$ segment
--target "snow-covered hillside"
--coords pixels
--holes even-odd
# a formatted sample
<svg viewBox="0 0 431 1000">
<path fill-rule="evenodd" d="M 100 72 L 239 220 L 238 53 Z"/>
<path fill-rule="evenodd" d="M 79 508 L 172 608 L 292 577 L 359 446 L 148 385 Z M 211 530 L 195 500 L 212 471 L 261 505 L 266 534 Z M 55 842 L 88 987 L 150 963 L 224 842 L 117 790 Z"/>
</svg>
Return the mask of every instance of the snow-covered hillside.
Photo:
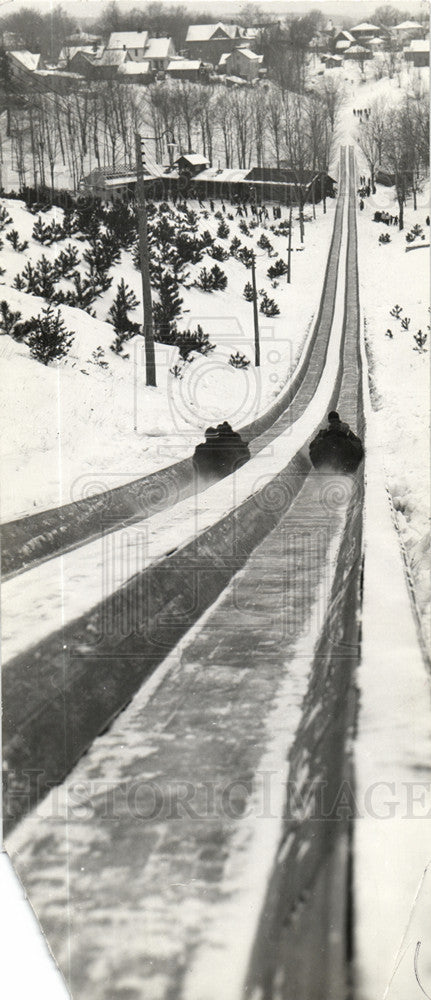
<svg viewBox="0 0 431 1000">
<path fill-rule="evenodd" d="M 260 314 L 261 368 L 254 369 L 254 338 L 252 304 L 244 299 L 243 290 L 251 272 L 232 256 L 219 265 L 228 277 L 227 290 L 209 293 L 179 285 L 183 303 L 177 329 L 194 329 L 200 323 L 215 348 L 207 357 L 195 355 L 192 362 L 182 366 L 182 379 L 173 377 L 169 370 L 179 361 L 178 348 L 157 343 L 157 389 L 145 387 L 145 355 L 141 336 L 127 343 L 128 358 L 116 355 L 111 349 L 115 332 L 106 319 L 121 277 L 141 301 L 141 279 L 130 252 L 122 250 L 120 262 L 111 268 L 112 286 L 92 303 L 97 318 L 80 309 L 62 305 L 60 311 L 68 330 L 75 336 L 68 356 L 46 367 L 31 357 L 28 346 L 3 334 L 0 343 L 4 371 L 1 400 L 3 489 L 1 515 L 3 521 L 116 486 L 189 455 L 209 423 L 229 418 L 236 427 L 268 407 L 293 370 L 319 302 L 333 222 L 335 202 L 329 200 L 327 214 L 317 205 L 317 219 L 307 209 L 304 246 L 300 242 L 298 219 L 294 220 L 291 285 L 282 277 L 275 288 L 266 274 L 279 255 L 287 259 L 287 236 L 276 235 L 268 227 L 288 218 L 283 208 L 281 220 L 264 220 L 247 236 L 238 228 L 241 220 L 230 206 L 225 206 L 229 238 L 217 239 L 218 219 L 194 202 L 188 204 L 199 215 L 199 232 L 206 230 L 227 249 L 236 235 L 243 245 L 256 251 L 257 288 L 276 300 L 281 314 L 270 318 Z M 77 248 L 81 260 L 76 269 L 83 276 L 87 266 L 81 258 L 90 243 L 75 236 L 47 247 L 31 238 L 36 219 L 21 201 L 1 200 L 12 220 L 2 233 L 0 298 L 25 319 L 40 314 L 47 302 L 11 285 L 29 261 L 33 266 L 44 256 L 52 263 L 67 243 Z M 22 252 L 15 251 L 4 237 L 13 227 L 30 246 Z M 210 269 L 216 262 L 206 253 L 201 263 L 189 266 L 188 287 L 204 265 Z M 237 350 L 252 362 L 247 370 L 234 369 L 227 361 Z M 272 256 L 256 245 L 263 233 L 275 248 Z M 62 221 L 61 209 L 45 212 L 43 222 Z M 139 305 L 130 316 L 135 322 L 142 323 L 142 309 Z M 100 358 L 108 367 L 102 367 L 93 354 L 102 348 Z M 71 283 L 63 280 L 60 287 L 67 289 Z"/>
<path fill-rule="evenodd" d="M 365 200 L 365 208 L 358 216 L 361 292 L 372 392 L 372 402 L 377 414 L 382 459 L 386 472 L 386 479 L 395 507 L 398 525 L 407 550 L 424 627 L 428 640 L 430 636 L 430 583 L 429 494 L 430 470 L 428 431 L 429 423 L 429 268 L 429 229 L 425 223 L 428 213 L 427 190 L 421 195 L 416 213 L 410 200 L 407 205 L 404 231 L 399 232 L 396 226 L 372 221 L 376 210 L 385 210 L 395 216 L 398 212 L 394 190 L 378 186 L 376 196 Z M 411 244 L 405 238 L 416 223 L 422 227 L 424 239 L 419 235 Z M 419 330 L 428 338 L 421 351 L 414 338 Z M 381 232 L 390 236 L 390 243 L 378 243 Z M 401 308 L 400 319 L 393 315 L 396 305 Z"/>
</svg>

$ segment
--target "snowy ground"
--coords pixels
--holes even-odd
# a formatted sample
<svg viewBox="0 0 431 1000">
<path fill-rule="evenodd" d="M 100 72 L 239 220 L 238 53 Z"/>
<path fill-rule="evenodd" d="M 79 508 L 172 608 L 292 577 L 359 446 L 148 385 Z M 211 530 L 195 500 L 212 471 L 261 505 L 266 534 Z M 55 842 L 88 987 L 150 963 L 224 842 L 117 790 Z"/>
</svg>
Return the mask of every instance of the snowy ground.
<svg viewBox="0 0 431 1000">
<path fill-rule="evenodd" d="M 113 287 L 94 303 L 97 319 L 71 307 L 61 307 L 63 318 L 75 337 L 69 356 L 47 368 L 30 357 L 28 348 L 3 335 L 1 342 L 4 376 L 1 404 L 3 482 L 2 521 L 102 491 L 176 461 L 192 451 L 207 424 L 229 418 L 236 427 L 266 409 L 285 384 L 296 363 L 319 302 L 333 222 L 335 201 L 329 201 L 326 215 L 318 205 L 316 221 L 308 212 L 304 247 L 300 244 L 298 220 L 294 220 L 292 282 L 289 286 L 283 277 L 275 289 L 265 273 L 277 257 L 257 248 L 257 289 L 265 289 L 280 307 L 280 316 L 268 319 L 260 313 L 261 369 L 237 370 L 228 365 L 229 354 L 238 350 L 253 362 L 254 352 L 252 305 L 243 299 L 243 287 L 250 279 L 250 271 L 232 257 L 220 265 L 228 277 L 227 290 L 208 294 L 193 288 L 179 288 L 184 303 L 178 329 L 203 327 L 217 348 L 206 358 L 196 357 L 182 380 L 174 379 L 168 371 L 178 359 L 177 349 L 156 344 L 158 389 L 146 389 L 143 345 L 140 337 L 128 346 L 129 359 L 120 358 L 110 350 L 115 331 L 105 320 L 121 276 L 141 299 L 141 280 L 129 253 L 123 251 L 121 262 L 112 269 Z M 35 219 L 21 202 L 2 199 L 12 219 L 21 239 L 29 240 L 29 249 L 17 254 L 5 239 L 1 262 L 7 273 L 0 279 L 0 301 L 5 298 L 13 310 L 19 309 L 25 318 L 40 312 L 46 303 L 11 287 L 14 278 L 30 260 L 34 265 L 44 254 L 51 261 L 69 241 L 77 246 L 81 257 L 87 244 L 72 239 L 48 248 L 30 238 Z M 239 231 L 237 218 L 227 221 L 231 231 L 227 240 L 216 239 L 227 246 L 236 234 L 247 247 L 253 246 L 264 231 L 278 253 L 285 258 L 288 240 L 259 225 L 249 239 Z M 218 220 L 200 215 L 200 230 L 209 229 L 215 238 Z M 93 353 L 100 346 L 109 367 L 105 370 L 95 363 Z M 201 264 L 192 266 L 190 274 L 216 262 L 205 256 Z M 62 211 L 57 209 L 45 214 L 44 219 L 61 221 Z M 138 323 L 143 318 L 140 306 L 130 316 Z"/>
<path fill-rule="evenodd" d="M 429 419 L 429 302 L 428 286 L 429 254 L 429 234 L 425 222 L 429 209 L 423 195 L 415 213 L 409 200 L 406 210 L 405 231 L 399 232 L 396 227 L 372 222 L 376 208 L 385 208 L 395 216 L 397 212 L 394 190 L 378 186 L 376 197 L 366 200 L 364 211 L 358 213 L 358 228 L 361 294 L 372 388 L 372 398 L 386 478 L 396 511 L 397 523 L 407 550 L 426 638 L 430 640 L 430 585 L 429 494 L 430 469 L 428 433 Z M 406 234 L 416 222 L 422 226 L 425 240 L 417 239 L 413 245 L 406 242 Z M 413 336 L 420 328 L 428 337 L 424 352 L 419 352 Z M 392 242 L 383 245 L 378 242 L 381 231 L 389 233 Z M 396 304 L 402 307 L 401 319 L 397 320 L 390 312 Z M 411 319 L 408 330 L 403 329 L 401 324 L 404 317 Z M 407 246 L 418 247 L 406 253 Z"/>
<path fill-rule="evenodd" d="M 355 1000 L 409 1000 L 423 995 L 431 980 L 431 963 L 428 943 L 431 912 L 431 858 L 429 836 L 430 800 L 431 696 L 429 675 L 418 641 L 416 625 L 408 595 L 402 556 L 392 521 L 381 463 L 380 412 L 373 410 L 365 384 L 365 398 L 367 466 L 364 524 L 365 556 L 362 655 L 357 677 L 359 708 L 354 754 L 356 801 L 361 804 L 354 826 L 354 886 Z M 416 969 L 419 978 L 415 982 L 415 954 L 418 942 L 424 943 Z"/>
</svg>

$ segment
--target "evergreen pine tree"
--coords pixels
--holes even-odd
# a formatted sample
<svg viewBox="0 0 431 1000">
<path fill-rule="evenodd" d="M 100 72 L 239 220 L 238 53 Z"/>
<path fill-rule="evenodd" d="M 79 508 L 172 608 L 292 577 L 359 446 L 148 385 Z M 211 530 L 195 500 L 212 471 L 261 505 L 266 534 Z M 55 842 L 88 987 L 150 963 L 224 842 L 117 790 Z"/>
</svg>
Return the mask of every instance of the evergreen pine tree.
<svg viewBox="0 0 431 1000">
<path fill-rule="evenodd" d="M 245 286 L 244 285 L 243 295 L 244 299 L 248 302 L 252 302 L 253 300 L 253 288 L 250 282 L 247 282 Z"/>
<path fill-rule="evenodd" d="M 10 309 L 6 300 L 0 301 L 0 332 L 5 335 L 12 335 L 15 325 L 21 318 L 21 314 L 19 311 L 15 312 Z"/>
<path fill-rule="evenodd" d="M 59 311 L 55 314 L 51 305 L 42 310 L 41 316 L 36 317 L 32 322 L 33 329 L 29 333 L 27 341 L 32 357 L 40 361 L 45 365 L 66 355 L 73 341 L 73 335 L 66 328 Z"/>
<path fill-rule="evenodd" d="M 178 284 L 174 276 L 168 272 L 164 272 L 160 278 L 158 290 L 159 297 L 159 301 L 154 304 L 153 309 L 153 316 L 156 334 L 156 339 L 164 343 L 172 343 L 174 335 L 176 335 L 176 318 L 180 315 L 183 299 L 179 296 Z"/>
<path fill-rule="evenodd" d="M 241 353 L 237 350 L 236 354 L 231 354 L 229 360 L 229 364 L 233 367 L 239 369 L 247 369 L 250 365 L 250 360 L 246 358 L 244 354 Z"/>
</svg>

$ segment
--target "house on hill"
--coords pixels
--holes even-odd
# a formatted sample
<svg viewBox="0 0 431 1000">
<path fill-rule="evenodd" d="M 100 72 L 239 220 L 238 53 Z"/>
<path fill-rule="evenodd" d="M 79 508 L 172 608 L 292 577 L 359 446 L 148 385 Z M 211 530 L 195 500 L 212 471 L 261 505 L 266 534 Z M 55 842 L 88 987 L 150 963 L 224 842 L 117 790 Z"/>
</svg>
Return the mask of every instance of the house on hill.
<svg viewBox="0 0 431 1000">
<path fill-rule="evenodd" d="M 89 64 L 88 79 L 95 81 L 112 81 L 117 77 L 118 71 L 126 63 L 130 61 L 130 56 L 126 50 L 105 50 L 99 58 L 93 59 L 88 59 Z"/>
<path fill-rule="evenodd" d="M 144 59 L 148 61 L 150 65 L 150 69 L 155 72 L 162 71 L 166 71 L 170 62 L 175 55 L 175 47 L 172 38 L 168 37 L 150 38 L 145 48 Z"/>
<path fill-rule="evenodd" d="M 180 57 L 176 57 L 168 63 L 166 72 L 167 76 L 173 79 L 183 80 L 187 80 L 191 82 L 207 81 L 209 74 L 208 69 L 202 60 L 191 60 Z"/>
<path fill-rule="evenodd" d="M 183 154 L 174 161 L 179 173 L 187 173 L 193 176 L 209 166 L 209 160 L 201 154 L 191 153 Z"/>
<path fill-rule="evenodd" d="M 154 78 L 154 74 L 151 68 L 150 62 L 147 60 L 137 61 L 130 59 L 121 64 L 118 69 L 116 78 L 118 82 L 129 84 L 146 84 L 152 82 Z"/>
<path fill-rule="evenodd" d="M 408 47 L 404 48 L 404 58 L 416 68 L 428 67 L 430 59 L 430 44 L 429 39 L 413 39 Z"/>
<path fill-rule="evenodd" d="M 86 44 L 73 46 L 74 45 L 63 45 L 58 58 L 58 68 L 72 70 L 72 62 L 79 53 L 90 56 L 99 57 L 103 54 L 104 47 L 97 43 Z"/>
<path fill-rule="evenodd" d="M 224 53 L 220 60 L 218 68 L 219 72 L 224 72 L 230 76 L 237 76 L 250 82 L 254 81 L 264 74 L 263 65 L 263 55 L 256 54 L 246 47 L 239 47 L 228 53 Z"/>
<path fill-rule="evenodd" d="M 418 40 L 423 37 L 424 31 L 423 25 L 414 20 L 407 20 L 390 28 L 390 35 L 401 43 L 406 43 L 411 40 Z"/>
<path fill-rule="evenodd" d="M 120 31 L 118 32 L 112 32 L 109 38 L 106 48 L 109 51 L 126 51 L 130 59 L 135 61 L 140 62 L 144 59 L 144 54 L 148 39 L 148 31 Z"/>
<path fill-rule="evenodd" d="M 40 54 L 36 54 L 24 49 L 7 52 L 7 59 L 11 76 L 15 79 L 21 82 L 28 82 L 29 74 L 43 67 L 42 59 Z"/>
<path fill-rule="evenodd" d="M 341 55 L 335 54 L 329 54 L 326 56 L 322 56 L 322 60 L 325 64 L 325 68 L 328 69 L 338 68 L 342 68 L 343 64 L 343 59 Z"/>
<path fill-rule="evenodd" d="M 215 66 L 219 64 L 220 58 L 223 54 L 231 52 L 237 47 L 242 45 L 254 50 L 256 43 L 256 32 L 252 29 L 248 29 L 235 25 L 230 25 L 219 22 L 217 24 L 189 25 L 185 42 L 185 48 L 189 59 L 200 59 Z"/>
<path fill-rule="evenodd" d="M 377 37 L 382 34 L 382 29 L 371 23 L 367 22 L 363 22 L 350 29 L 350 32 L 359 43 L 363 42 L 365 43 L 371 40 L 372 38 Z"/>
<path fill-rule="evenodd" d="M 333 40 L 335 44 L 335 52 L 340 55 L 353 44 L 355 43 L 355 39 L 354 35 L 350 32 L 346 30 L 339 30 L 335 35 Z"/>
</svg>

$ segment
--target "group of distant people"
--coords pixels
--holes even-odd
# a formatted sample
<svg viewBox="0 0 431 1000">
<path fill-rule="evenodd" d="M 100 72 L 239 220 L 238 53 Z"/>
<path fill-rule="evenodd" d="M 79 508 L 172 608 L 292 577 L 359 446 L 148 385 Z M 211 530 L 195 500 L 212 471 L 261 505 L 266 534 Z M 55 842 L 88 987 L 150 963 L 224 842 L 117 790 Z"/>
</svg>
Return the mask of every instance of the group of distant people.
<svg viewBox="0 0 431 1000">
<path fill-rule="evenodd" d="M 386 211 L 376 211 L 374 215 L 374 221 L 386 224 L 387 225 L 398 225 L 399 219 L 399 215 L 393 215 Z"/>
<path fill-rule="evenodd" d="M 361 122 L 364 118 L 368 121 L 370 117 L 371 113 L 371 108 L 366 108 L 368 109 L 353 109 L 353 115 L 358 118 L 359 118 Z"/>
<path fill-rule="evenodd" d="M 360 211 L 363 211 L 365 205 L 364 198 L 369 198 L 371 194 L 376 195 L 376 188 L 374 184 L 371 184 L 371 178 L 366 179 L 365 175 L 360 177 L 360 182 L 361 186 L 358 190 L 359 204 Z"/>
</svg>

